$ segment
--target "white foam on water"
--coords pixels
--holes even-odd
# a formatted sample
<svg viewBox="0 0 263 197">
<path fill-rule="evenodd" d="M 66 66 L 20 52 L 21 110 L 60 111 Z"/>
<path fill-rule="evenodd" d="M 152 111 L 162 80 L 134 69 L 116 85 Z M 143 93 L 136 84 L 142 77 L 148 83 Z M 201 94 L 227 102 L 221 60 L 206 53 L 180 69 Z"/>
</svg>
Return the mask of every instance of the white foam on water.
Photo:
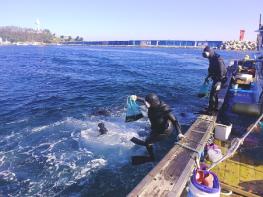
<svg viewBox="0 0 263 197">
<path fill-rule="evenodd" d="M 49 127 L 49 125 L 45 125 L 47 126 L 43 126 L 37 127 L 32 129 L 32 132 L 38 132 L 43 130 Z"/>
<path fill-rule="evenodd" d="M 1 171 L 0 174 L 0 178 L 1 180 L 10 181 L 16 181 L 16 174 L 8 170 L 3 170 L 5 171 Z"/>
<path fill-rule="evenodd" d="M 66 121 L 60 121 L 47 125 L 36 127 L 32 129 L 32 132 L 39 132 L 43 130 L 47 129 L 51 127 L 55 127 L 60 125 L 64 123 Z"/>
<path fill-rule="evenodd" d="M 17 136 L 18 135 L 14 132 L 11 132 L 11 134 L 4 137 L 4 140 L 8 140 L 6 141 L 13 139 L 11 138 L 16 138 Z"/>
<path fill-rule="evenodd" d="M 98 169 L 102 167 L 107 165 L 107 161 L 101 158 L 99 159 L 94 159 L 87 163 L 86 167 L 83 167 L 79 169 L 77 173 L 74 174 L 75 180 L 79 180 L 86 177 L 86 176 L 90 174 L 90 172 Z"/>
<path fill-rule="evenodd" d="M 65 189 L 73 184 L 83 184 L 88 181 L 92 177 L 94 173 L 103 168 L 115 170 L 124 165 L 128 164 L 132 155 L 144 154 L 145 147 L 136 146 L 129 140 L 133 137 L 139 137 L 138 132 L 145 130 L 145 119 L 130 123 L 125 123 L 123 117 L 114 116 L 87 116 L 83 119 L 77 119 L 72 117 L 68 117 L 60 121 L 45 125 L 40 126 L 27 130 L 29 135 L 23 135 L 21 132 L 21 141 L 16 148 L 7 152 L 0 152 L 0 166 L 4 166 L 6 162 L 10 159 L 15 162 L 20 162 L 19 158 L 13 158 L 11 152 L 17 152 L 21 157 L 20 159 L 24 161 L 25 168 L 32 164 L 40 168 L 38 181 L 34 179 L 22 180 L 17 180 L 16 175 L 8 170 L 0 172 L 0 177 L 8 181 L 15 181 L 18 185 L 22 184 L 26 184 L 28 195 L 44 194 L 51 195 L 56 195 L 57 188 Z M 103 122 L 108 130 L 108 134 L 100 135 L 97 126 L 99 122 Z M 13 133 L 5 137 L 5 140 L 13 139 L 16 135 Z"/>
<path fill-rule="evenodd" d="M 1 151 L 0 153 L 0 166 L 2 166 L 5 161 L 6 157 Z"/>
<path fill-rule="evenodd" d="M 97 126 L 100 120 L 86 121 L 87 127 L 88 128 L 81 130 L 80 138 L 84 145 L 88 147 L 92 151 L 94 155 L 99 155 L 103 157 L 107 161 L 109 165 L 116 165 L 126 163 L 130 161 L 130 157 L 135 154 L 141 153 L 144 149 L 142 147 L 138 149 L 138 147 L 134 149 L 134 144 L 129 140 L 133 137 L 139 138 L 138 131 L 145 130 L 138 123 L 133 125 L 132 123 L 127 124 L 118 120 L 112 120 L 108 121 L 108 120 L 103 121 L 105 126 L 108 130 L 108 133 L 103 135 L 99 135 L 99 132 Z M 144 122 L 141 123 L 145 124 Z"/>
<path fill-rule="evenodd" d="M 12 121 L 4 124 L 7 124 L 5 125 L 14 124 L 21 123 L 29 120 L 27 119 L 29 118 L 24 118 L 26 119 L 21 119 L 16 121 Z"/>
<path fill-rule="evenodd" d="M 107 165 L 107 161 L 105 159 L 101 158 L 94 158 L 93 154 L 90 152 L 85 153 L 85 152 L 80 153 L 78 152 L 75 152 L 71 153 L 66 153 L 59 155 L 55 153 L 52 153 L 48 155 L 47 164 L 48 162 L 48 169 L 50 172 L 50 177 L 53 181 L 53 187 L 65 187 L 79 182 L 83 179 L 88 180 L 89 178 L 90 173 L 98 170 L 103 167 Z M 80 159 L 83 159 L 83 157 L 86 157 L 85 162 L 79 162 Z"/>
</svg>

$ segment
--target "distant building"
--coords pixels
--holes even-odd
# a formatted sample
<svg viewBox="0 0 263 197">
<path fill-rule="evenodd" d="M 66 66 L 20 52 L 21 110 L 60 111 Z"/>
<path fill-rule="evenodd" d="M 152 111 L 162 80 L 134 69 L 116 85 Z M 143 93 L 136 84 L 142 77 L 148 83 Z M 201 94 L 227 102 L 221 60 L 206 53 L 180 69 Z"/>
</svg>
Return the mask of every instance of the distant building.
<svg viewBox="0 0 263 197">
<path fill-rule="evenodd" d="M 140 42 L 140 46 L 150 46 L 151 45 L 151 41 L 149 40 L 143 40 Z"/>
</svg>

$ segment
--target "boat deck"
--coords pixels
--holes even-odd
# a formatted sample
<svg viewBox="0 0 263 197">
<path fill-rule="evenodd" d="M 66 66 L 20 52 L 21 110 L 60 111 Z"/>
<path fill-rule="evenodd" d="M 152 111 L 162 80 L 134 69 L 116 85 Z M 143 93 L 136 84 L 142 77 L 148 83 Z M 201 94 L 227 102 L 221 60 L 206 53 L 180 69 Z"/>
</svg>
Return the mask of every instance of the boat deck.
<svg viewBox="0 0 263 197">
<path fill-rule="evenodd" d="M 222 188 L 230 189 L 234 192 L 243 196 L 247 196 L 251 197 L 256 196 L 263 196 L 263 157 L 262 153 L 263 151 L 263 147 L 253 147 L 241 147 L 240 149 L 232 158 L 228 159 L 221 163 L 212 170 L 214 172 L 218 175 Z M 216 139 L 216 143 L 220 146 L 223 152 L 225 153 L 227 149 L 230 145 L 230 142 L 223 142 Z M 253 148 L 253 155 L 250 153 Z M 257 149 L 257 153 L 255 155 L 255 149 Z"/>
<path fill-rule="evenodd" d="M 263 137 L 263 133 L 252 132 L 246 139 L 243 145 L 238 150 L 233 157 L 229 158 L 212 170 L 218 175 L 222 187 L 232 190 L 234 192 L 243 196 L 263 196 L 263 145 L 262 141 Z M 262 82 L 262 74 L 257 72 L 254 79 L 249 88 L 240 88 L 236 90 L 232 89 L 230 83 L 230 88 L 225 98 L 224 106 L 222 111 L 217 120 L 226 120 L 233 123 L 232 133 L 229 140 L 225 142 L 217 140 L 215 142 L 221 149 L 224 154 L 230 146 L 231 138 L 242 136 L 249 126 L 256 121 L 256 116 L 244 114 L 236 113 L 233 112 L 233 104 L 238 103 L 254 104 L 259 101 L 258 94 L 262 91 L 261 85 L 257 84 Z M 236 62 L 235 66 L 237 67 L 240 63 Z"/>
</svg>

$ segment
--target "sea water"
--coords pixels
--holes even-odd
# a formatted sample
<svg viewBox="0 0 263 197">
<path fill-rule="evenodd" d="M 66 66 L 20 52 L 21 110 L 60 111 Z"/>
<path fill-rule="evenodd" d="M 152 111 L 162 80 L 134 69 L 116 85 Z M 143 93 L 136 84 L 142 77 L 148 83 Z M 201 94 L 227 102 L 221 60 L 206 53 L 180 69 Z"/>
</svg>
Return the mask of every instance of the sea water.
<svg viewBox="0 0 263 197">
<path fill-rule="evenodd" d="M 157 93 L 161 99 L 170 105 L 185 132 L 196 117 L 196 113 L 208 103 L 207 99 L 198 99 L 197 94 L 207 73 L 208 61 L 202 57 L 200 49 L 149 48 L 66 46 L 0 46 L 0 53 L 0 196 L 126 196 L 154 166 L 157 162 L 145 164 L 140 166 L 131 166 L 131 155 L 146 155 L 145 147 L 140 147 L 130 142 L 131 138 L 135 136 L 143 139 L 149 134 L 149 123 L 146 117 L 136 122 L 125 123 L 125 104 L 128 95 L 136 94 L 142 97 L 152 92 Z M 159 161 L 173 145 L 176 135 L 174 134 L 165 142 L 157 143 L 153 148 Z M 219 51 L 227 64 L 231 58 L 242 58 L 245 53 Z M 103 122 L 108 130 L 108 134 L 99 136 L 97 124 Z"/>
</svg>

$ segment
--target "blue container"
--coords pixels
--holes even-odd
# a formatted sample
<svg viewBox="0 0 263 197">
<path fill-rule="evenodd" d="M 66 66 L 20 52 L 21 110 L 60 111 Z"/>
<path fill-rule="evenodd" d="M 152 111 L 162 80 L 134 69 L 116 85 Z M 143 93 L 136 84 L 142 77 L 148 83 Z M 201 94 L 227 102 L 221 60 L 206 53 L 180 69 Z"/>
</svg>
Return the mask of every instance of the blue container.
<svg viewBox="0 0 263 197">
<path fill-rule="evenodd" d="M 129 97 L 127 99 L 127 106 L 126 117 L 125 121 L 128 122 L 136 121 L 137 120 L 143 117 L 142 113 L 140 109 L 140 106 L 133 100 Z"/>
<path fill-rule="evenodd" d="M 210 91 L 210 86 L 209 82 L 204 82 L 200 88 L 198 93 L 198 97 L 200 98 L 208 96 Z"/>
</svg>

